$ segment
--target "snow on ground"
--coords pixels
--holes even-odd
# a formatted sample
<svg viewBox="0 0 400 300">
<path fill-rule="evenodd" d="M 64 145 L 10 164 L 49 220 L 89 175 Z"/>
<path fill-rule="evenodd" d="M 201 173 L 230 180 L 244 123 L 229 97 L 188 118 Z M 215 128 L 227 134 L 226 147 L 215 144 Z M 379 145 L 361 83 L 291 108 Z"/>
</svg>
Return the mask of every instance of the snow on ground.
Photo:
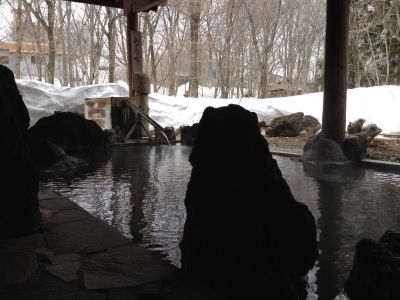
<svg viewBox="0 0 400 300">
<path fill-rule="evenodd" d="M 52 114 L 56 111 L 70 111 L 82 114 L 84 113 L 83 107 L 84 99 L 89 98 L 119 96 L 128 96 L 128 87 L 123 83 L 106 84 L 76 87 L 72 88 L 68 87 L 59 87 L 46 83 L 30 80 L 17 80 L 17 86 L 29 111 L 32 126 L 38 119 Z"/>
<path fill-rule="evenodd" d="M 241 105 L 248 110 L 256 112 L 260 121 L 265 121 L 267 124 L 275 117 L 300 111 L 313 116 L 321 121 L 322 113 L 322 105 L 323 93 L 316 93 L 282 98 L 262 99 L 249 98 L 237 99 L 189 98 L 183 97 L 182 91 L 185 91 L 185 87 L 179 87 L 177 97 L 171 97 L 156 93 L 149 94 L 150 116 L 163 126 L 172 126 L 176 128 L 182 125 L 190 125 L 200 120 L 202 113 L 207 106 L 219 107 L 233 103 Z M 123 82 L 108 84 L 74 87 L 76 88 L 60 87 L 36 81 L 22 80 L 17 80 L 17 84 L 30 113 L 32 126 L 39 118 L 51 114 L 55 111 L 71 111 L 83 113 L 83 104 L 85 98 L 128 96 L 128 86 Z M 386 133 L 400 133 L 400 86 L 379 86 L 381 87 L 360 88 L 348 90 L 347 99 L 347 122 L 362 118 L 366 119 L 368 123 L 376 123 Z M 213 96 L 213 89 L 202 88 L 207 96 Z"/>
</svg>

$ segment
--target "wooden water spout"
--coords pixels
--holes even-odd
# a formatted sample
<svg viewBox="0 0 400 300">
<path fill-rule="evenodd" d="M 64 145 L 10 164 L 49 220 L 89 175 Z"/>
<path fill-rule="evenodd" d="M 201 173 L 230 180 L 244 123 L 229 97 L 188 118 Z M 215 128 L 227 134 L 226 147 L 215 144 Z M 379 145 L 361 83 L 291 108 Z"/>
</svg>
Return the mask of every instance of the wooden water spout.
<svg viewBox="0 0 400 300">
<path fill-rule="evenodd" d="M 167 136 L 164 131 L 165 131 L 164 128 L 153 119 L 144 112 L 137 106 L 136 106 L 130 98 L 126 98 L 122 101 L 134 112 L 136 113 L 141 117 L 136 120 L 136 121 L 125 137 L 127 139 L 131 136 L 139 124 L 141 125 L 148 135 L 150 137 L 149 133 L 141 121 L 141 118 L 142 118 L 156 129 L 160 130 L 161 133 L 164 137 L 169 145 L 171 145 L 169 140 Z"/>
</svg>

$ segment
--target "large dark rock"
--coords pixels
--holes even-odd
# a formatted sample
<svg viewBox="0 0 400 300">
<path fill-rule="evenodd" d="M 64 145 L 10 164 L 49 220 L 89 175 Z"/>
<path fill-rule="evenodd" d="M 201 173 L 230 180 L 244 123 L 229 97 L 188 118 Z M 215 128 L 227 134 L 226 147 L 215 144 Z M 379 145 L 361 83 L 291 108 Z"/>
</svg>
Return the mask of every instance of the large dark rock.
<svg viewBox="0 0 400 300">
<path fill-rule="evenodd" d="M 302 128 L 304 113 L 298 112 L 293 114 L 287 115 L 273 119 L 270 124 L 271 130 L 269 133 L 270 136 L 274 136 L 276 137 L 280 136 L 287 137 L 294 137 L 299 135 Z"/>
<path fill-rule="evenodd" d="M 366 120 L 361 118 L 360 118 L 353 122 L 349 122 L 348 126 L 347 127 L 347 133 L 350 134 L 355 134 L 361 132 L 363 126 Z"/>
<path fill-rule="evenodd" d="M 61 112 L 41 119 L 32 127 L 29 130 L 29 141 L 33 157 L 35 162 L 39 167 L 44 168 L 48 167 L 54 164 L 58 159 L 53 150 L 49 145 L 54 144 L 62 148 L 67 155 L 76 157 L 89 162 L 105 158 L 107 151 L 107 144 L 108 140 L 107 136 L 94 121 L 88 120 L 77 114 L 68 112 Z"/>
<path fill-rule="evenodd" d="M 181 127 L 181 143 L 187 145 L 193 145 L 198 133 L 198 128 L 199 124 L 197 123 L 196 123 L 191 126 L 185 126 Z"/>
<path fill-rule="evenodd" d="M 395 233 L 391 231 L 387 231 L 378 242 L 365 239 L 359 241 L 356 245 L 356 251 L 351 272 L 345 284 L 345 291 L 351 300 L 395 300 L 400 299 L 400 233 Z"/>
<path fill-rule="evenodd" d="M 29 114 L 16 85 L 13 73 L 6 67 L 0 65 L 0 128 L 2 128 L 2 140 L 0 148 L 0 163 L 1 167 L 0 190 L 1 194 L 0 199 L 0 237 L 15 236 L 31 233 L 37 230 L 40 222 L 40 214 L 38 208 L 38 174 L 33 167 L 27 145 L 27 133 L 29 125 Z"/>
<path fill-rule="evenodd" d="M 309 139 L 304 146 L 302 158 L 304 162 L 307 162 L 320 165 L 341 164 L 339 165 L 350 163 L 350 162 L 347 158 L 343 152 L 341 145 L 330 139 L 324 138 L 321 134 L 317 134 Z"/>
<path fill-rule="evenodd" d="M 303 121 L 300 132 L 301 131 L 304 130 L 308 133 L 306 134 L 312 135 L 316 134 L 321 128 L 321 123 L 314 117 L 310 115 L 305 115 L 303 119 Z"/>
<path fill-rule="evenodd" d="M 267 141 L 261 136 L 256 115 L 235 104 L 227 107 L 206 109 L 200 122 L 198 134 L 190 158 L 193 168 L 185 200 L 187 215 L 183 237 L 180 245 L 182 256 L 182 269 L 192 276 L 205 282 L 212 288 L 227 299 L 299 299 L 304 299 L 306 294 L 303 278 L 313 266 L 317 256 L 316 228 L 314 218 L 306 206 L 296 201 L 269 150 Z"/>
<path fill-rule="evenodd" d="M 165 137 L 162 133 L 161 130 L 156 128 L 154 131 L 154 140 L 157 142 L 163 143 L 167 143 L 166 138 L 167 137 L 169 142 L 170 141 L 176 140 L 176 136 L 174 128 L 170 126 L 166 126 L 168 127 L 165 127 L 163 131 L 164 131 Z"/>
<path fill-rule="evenodd" d="M 118 125 L 116 125 L 115 128 L 109 129 L 105 129 L 104 132 L 106 134 L 108 141 L 109 144 L 124 143 L 125 143 L 125 136 L 124 134 Z"/>
<path fill-rule="evenodd" d="M 366 157 L 367 149 L 375 137 L 383 131 L 375 124 L 369 124 L 365 126 L 358 132 L 352 134 L 348 134 L 342 144 L 343 151 L 348 158 L 353 161 L 359 161 Z M 353 127 L 352 132 L 358 130 Z M 362 119 L 358 119 L 355 123 L 359 120 L 361 120 L 365 122 L 366 121 Z"/>
</svg>

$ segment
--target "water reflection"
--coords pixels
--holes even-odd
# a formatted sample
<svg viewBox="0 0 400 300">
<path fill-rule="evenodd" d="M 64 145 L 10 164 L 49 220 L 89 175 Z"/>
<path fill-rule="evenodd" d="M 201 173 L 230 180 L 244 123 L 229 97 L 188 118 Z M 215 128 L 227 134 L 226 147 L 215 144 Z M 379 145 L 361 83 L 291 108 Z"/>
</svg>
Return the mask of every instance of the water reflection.
<svg viewBox="0 0 400 300">
<path fill-rule="evenodd" d="M 165 253 L 170 261 L 179 266 L 180 254 L 178 246 L 185 220 L 184 201 L 187 183 L 190 177 L 191 167 L 188 161 L 191 148 L 180 146 L 137 146 L 113 149 L 111 161 L 77 178 L 71 179 L 60 178 L 48 181 L 47 185 L 68 197 L 93 214 L 103 219 L 126 235 L 143 244 Z M 319 236 L 320 256 L 316 266 L 310 274 L 310 299 L 316 299 L 318 293 L 319 299 L 333 299 L 340 289 L 351 267 L 355 243 L 362 238 L 378 239 L 388 229 L 400 232 L 400 202 L 398 197 L 400 190 L 400 175 L 360 169 L 332 170 L 319 170 L 304 168 L 302 163 L 283 157 L 276 157 L 278 164 L 296 199 L 308 205 L 316 220 Z"/>
<path fill-rule="evenodd" d="M 188 160 L 191 148 L 176 145 L 171 152 L 171 147 L 163 146 L 156 147 L 144 146 L 138 146 L 129 148 L 115 149 L 112 156 L 112 168 L 116 178 L 123 175 L 130 179 L 129 189 L 130 193 L 130 215 L 129 222 L 130 234 L 133 240 L 153 249 L 164 253 L 175 265 L 179 265 L 180 255 L 178 245 L 182 232 L 185 216 L 184 201 L 186 186 L 190 176 L 191 167 Z"/>
<path fill-rule="evenodd" d="M 148 190 L 151 183 L 149 179 L 150 175 L 149 165 L 140 158 L 148 156 L 148 147 L 137 147 L 134 149 L 135 153 L 133 156 L 130 148 L 123 148 L 112 152 L 111 162 L 112 164 L 111 168 L 115 191 L 119 191 L 123 184 L 126 189 L 126 195 L 129 200 L 129 204 L 120 208 L 128 210 L 123 213 L 119 209 L 114 211 L 116 216 L 111 224 L 115 227 L 114 222 L 118 227 L 118 216 L 125 215 L 129 215 L 127 222 L 129 229 L 129 233 L 135 243 L 143 240 L 143 230 L 147 224 L 144 217 L 143 208 L 143 202 L 145 198 L 146 191 Z M 116 201 L 114 201 L 116 207 L 121 203 L 119 195 L 114 195 Z M 125 181 L 120 179 L 125 179 L 129 179 L 125 186 Z"/>
<path fill-rule="evenodd" d="M 350 167 L 321 167 L 304 164 L 304 168 L 305 174 L 312 178 L 317 182 L 318 196 L 317 200 L 320 217 L 316 219 L 319 232 L 319 246 L 320 252 L 318 260 L 319 269 L 317 273 L 317 279 L 318 295 L 320 299 L 334 299 L 340 292 L 339 288 L 343 286 L 343 277 L 339 277 L 338 274 L 343 274 L 341 248 L 344 241 L 342 234 L 342 225 L 343 221 L 342 217 L 343 203 L 344 185 L 349 179 L 361 181 L 364 176 L 364 170 Z"/>
</svg>

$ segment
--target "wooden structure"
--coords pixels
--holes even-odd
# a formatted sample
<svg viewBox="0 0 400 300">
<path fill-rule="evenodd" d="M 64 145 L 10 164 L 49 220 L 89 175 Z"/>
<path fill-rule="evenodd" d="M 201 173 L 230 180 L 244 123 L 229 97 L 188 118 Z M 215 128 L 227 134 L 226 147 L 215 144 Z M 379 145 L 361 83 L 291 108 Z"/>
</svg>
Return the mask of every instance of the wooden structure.
<svg viewBox="0 0 400 300">
<path fill-rule="evenodd" d="M 123 10 L 127 18 L 127 41 L 128 63 L 128 72 L 129 96 L 131 97 L 135 96 L 134 83 L 134 73 L 143 73 L 142 66 L 142 52 L 141 48 L 142 44 L 141 38 L 141 34 L 138 30 L 138 12 L 145 12 L 151 10 L 157 10 L 158 6 L 166 4 L 167 0 L 64 0 L 66 1 L 83 3 L 124 9 Z"/>
<path fill-rule="evenodd" d="M 141 117 L 147 123 L 152 125 L 155 130 L 159 130 L 167 143 L 170 143 L 164 131 L 164 128 L 154 120 L 148 116 L 149 115 L 135 104 L 137 99 L 129 97 L 109 97 L 107 98 L 87 98 L 84 102 L 84 109 L 85 119 L 92 120 L 98 124 L 100 128 L 104 130 L 108 129 L 108 130 L 117 128 L 124 136 L 125 141 L 128 141 L 138 128 L 143 130 L 151 140 L 148 127 L 146 127 L 144 122 L 141 122 Z"/>
<path fill-rule="evenodd" d="M 40 46 L 35 43 L 25 42 L 21 42 L 21 48 L 20 61 L 21 59 L 19 78 L 39 78 L 40 71 L 45 74 L 44 68 L 49 55 L 49 44 L 44 44 Z M 0 41 L 0 64 L 4 65 L 16 74 L 17 52 L 17 42 L 13 41 Z M 55 76 L 62 78 L 62 67 L 61 58 L 64 51 L 63 47 L 56 45 Z"/>
<path fill-rule="evenodd" d="M 114 128 L 119 127 L 126 136 L 130 129 L 129 124 L 132 124 L 133 116 L 131 112 L 123 103 L 124 98 L 120 97 L 109 97 L 107 98 L 89 98 L 85 99 L 84 104 L 84 111 L 85 119 L 92 120 L 97 123 L 102 130 L 109 130 Z"/>
<path fill-rule="evenodd" d="M 349 16 L 350 0 L 327 0 L 327 15 L 325 55 L 324 99 L 322 125 L 322 133 L 324 137 L 331 139 L 339 143 L 343 141 L 345 133 L 346 103 L 346 96 L 347 88 L 346 84 L 347 58 L 347 47 L 349 28 Z M 106 6 L 119 8 L 123 8 L 127 18 L 128 68 L 130 97 L 135 96 L 134 85 L 134 74 L 142 72 L 141 67 L 142 63 L 141 50 L 141 35 L 138 29 L 138 13 L 150 10 L 156 10 L 159 5 L 164 5 L 167 0 L 65 0 L 76 2 Z"/>
<path fill-rule="evenodd" d="M 64 0 L 66 1 L 83 3 L 111 7 L 123 9 L 127 19 L 127 42 L 128 64 L 129 101 L 133 100 L 137 100 L 136 103 L 131 103 L 143 112 L 145 116 L 137 111 L 135 111 L 135 119 L 134 124 L 140 123 L 143 126 L 133 126 L 136 130 L 133 134 L 134 138 L 140 139 L 144 134 L 148 133 L 148 101 L 147 94 L 139 93 L 135 92 L 135 84 L 137 90 L 138 83 L 135 83 L 135 78 L 139 79 L 139 84 L 143 81 L 144 76 L 143 71 L 142 40 L 141 32 L 138 29 L 138 13 L 157 9 L 159 5 L 165 5 L 166 0 Z M 147 89 L 147 87 L 139 87 L 139 89 Z"/>
<path fill-rule="evenodd" d="M 346 104 L 347 82 L 347 49 L 349 29 L 349 20 L 350 0 L 327 0 L 327 19 L 326 32 L 325 55 L 324 88 L 322 127 L 322 135 L 326 138 L 333 140 L 341 145 L 345 137 L 346 117 Z"/>
<path fill-rule="evenodd" d="M 287 83 L 281 82 L 277 82 L 279 83 L 271 84 L 269 87 L 269 98 L 280 97 L 285 97 L 290 96 L 301 95 L 303 92 L 303 90 L 299 88 L 296 88 Z"/>
</svg>

